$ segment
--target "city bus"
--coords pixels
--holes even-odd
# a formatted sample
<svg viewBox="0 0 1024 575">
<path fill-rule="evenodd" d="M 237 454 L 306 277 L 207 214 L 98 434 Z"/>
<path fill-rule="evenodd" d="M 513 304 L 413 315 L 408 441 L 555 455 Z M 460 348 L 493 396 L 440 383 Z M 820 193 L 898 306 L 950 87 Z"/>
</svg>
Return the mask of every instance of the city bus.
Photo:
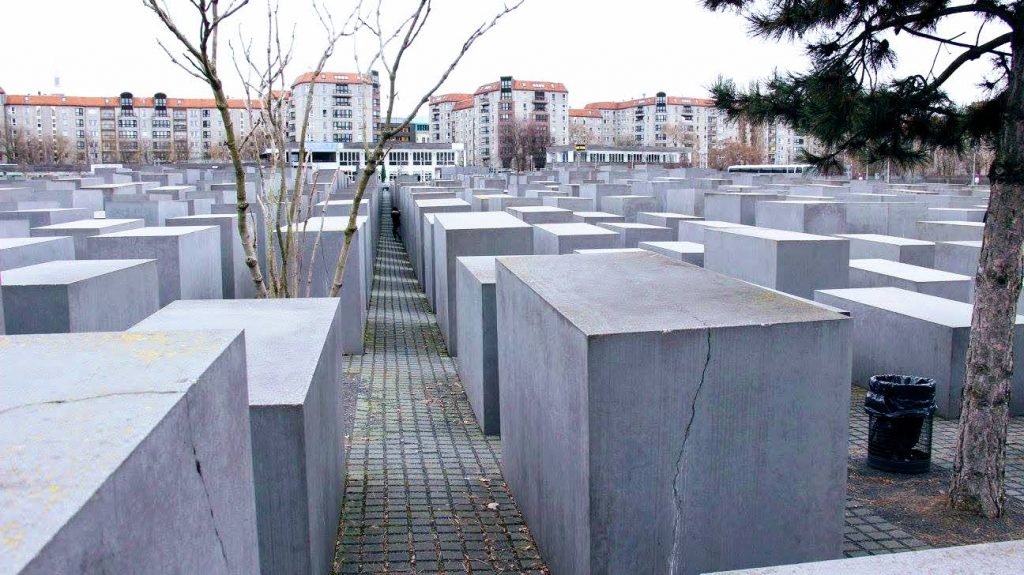
<svg viewBox="0 0 1024 575">
<path fill-rule="evenodd" d="M 772 164 L 768 165 L 736 165 L 730 166 L 725 170 L 728 173 L 778 174 L 815 175 L 817 172 L 813 165 L 806 164 Z"/>
</svg>

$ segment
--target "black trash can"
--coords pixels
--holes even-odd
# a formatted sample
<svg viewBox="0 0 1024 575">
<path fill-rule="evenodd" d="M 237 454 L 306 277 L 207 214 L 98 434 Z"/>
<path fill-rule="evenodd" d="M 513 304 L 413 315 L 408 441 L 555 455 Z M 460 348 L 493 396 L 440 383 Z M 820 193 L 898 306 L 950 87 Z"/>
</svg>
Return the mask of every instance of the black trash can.
<svg viewBox="0 0 1024 575">
<path fill-rule="evenodd" d="M 867 463 L 872 468 L 892 472 L 914 474 L 927 472 L 930 468 L 933 417 L 936 407 L 934 400 L 935 384 L 933 379 L 903 375 L 878 375 L 871 378 L 864 408 L 869 417 Z"/>
</svg>

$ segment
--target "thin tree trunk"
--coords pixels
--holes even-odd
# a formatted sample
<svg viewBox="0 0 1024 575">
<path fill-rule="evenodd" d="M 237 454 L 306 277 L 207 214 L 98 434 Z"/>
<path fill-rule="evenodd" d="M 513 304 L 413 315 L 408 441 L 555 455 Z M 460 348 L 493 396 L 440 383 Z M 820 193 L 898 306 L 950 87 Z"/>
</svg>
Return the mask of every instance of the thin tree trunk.
<svg viewBox="0 0 1024 575">
<path fill-rule="evenodd" d="M 1013 374 L 1013 341 L 1016 310 L 1022 282 L 1022 243 L 1024 239 L 1024 85 L 1024 26 L 1018 26 L 1012 47 L 1012 64 L 1002 128 L 996 144 L 996 157 L 990 170 L 991 191 L 976 282 L 976 295 L 967 358 L 966 382 L 959 424 L 950 499 L 952 508 L 993 518 L 1002 515 L 1005 498 L 1004 481 L 1005 455 L 1011 382 Z"/>
<path fill-rule="evenodd" d="M 211 83 L 214 92 L 216 105 L 221 115 L 225 129 L 227 146 L 230 152 L 232 163 L 234 167 L 236 181 L 237 221 L 237 228 L 242 243 L 245 256 L 245 262 L 256 288 L 258 298 L 267 298 L 267 290 L 255 251 L 255 245 L 253 237 L 248 228 L 247 214 L 249 206 L 245 188 L 245 175 L 234 132 L 234 128 L 227 102 L 222 85 L 217 81 Z"/>
<path fill-rule="evenodd" d="M 332 280 L 329 297 L 337 297 L 343 285 L 343 277 L 350 251 L 353 237 L 357 230 L 358 209 L 371 177 L 376 176 L 376 168 L 379 162 L 383 161 L 383 144 L 379 143 L 367 160 L 366 166 L 363 168 L 353 201 L 353 205 L 344 234 L 344 242 L 337 266 Z"/>
</svg>

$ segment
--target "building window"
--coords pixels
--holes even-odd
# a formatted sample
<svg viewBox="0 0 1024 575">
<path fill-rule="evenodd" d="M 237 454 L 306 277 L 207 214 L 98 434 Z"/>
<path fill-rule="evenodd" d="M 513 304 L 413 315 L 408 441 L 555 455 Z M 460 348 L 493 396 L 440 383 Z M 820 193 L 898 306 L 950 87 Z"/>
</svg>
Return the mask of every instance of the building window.
<svg viewBox="0 0 1024 575">
<path fill-rule="evenodd" d="M 404 166 L 409 164 L 409 152 L 396 152 L 392 151 L 394 152 L 389 153 L 388 164 L 394 166 Z"/>
<path fill-rule="evenodd" d="M 413 166 L 427 166 L 431 165 L 431 152 L 413 152 Z"/>
<path fill-rule="evenodd" d="M 335 121 L 333 124 L 333 128 L 336 130 L 352 130 L 353 126 L 352 122 L 347 122 Z"/>
<path fill-rule="evenodd" d="M 436 157 L 437 165 L 448 166 L 455 165 L 455 152 L 437 152 Z"/>
</svg>

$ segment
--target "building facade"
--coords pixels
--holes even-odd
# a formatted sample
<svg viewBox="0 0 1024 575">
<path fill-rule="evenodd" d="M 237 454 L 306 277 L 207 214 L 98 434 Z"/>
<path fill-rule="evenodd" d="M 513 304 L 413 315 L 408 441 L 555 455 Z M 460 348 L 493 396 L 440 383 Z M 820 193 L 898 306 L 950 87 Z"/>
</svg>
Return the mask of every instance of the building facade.
<svg viewBox="0 0 1024 575">
<path fill-rule="evenodd" d="M 568 91 L 564 84 L 544 81 L 517 80 L 510 76 L 505 76 L 494 82 L 481 86 L 472 94 L 447 94 L 436 97 L 430 101 L 431 140 L 439 143 L 456 142 L 465 144 L 470 165 L 494 167 L 507 167 L 513 130 L 529 130 L 547 134 L 543 137 L 547 145 L 558 146 L 567 145 L 569 140 L 569 116 Z"/>
<path fill-rule="evenodd" d="M 136 97 L 128 91 L 114 97 L 83 97 L 59 95 L 16 95 L 0 94 L 2 153 L 10 161 L 25 159 L 16 156 L 27 156 L 31 163 L 80 163 L 111 162 L 138 163 L 226 158 L 226 129 L 213 99 L 175 98 L 159 92 L 150 97 Z M 249 133 L 254 122 L 244 100 L 228 100 L 228 107 L 236 135 Z"/>
<path fill-rule="evenodd" d="M 464 146 L 456 143 L 424 143 L 406 142 L 396 144 L 386 153 L 383 166 L 378 166 L 377 170 L 378 174 L 383 170 L 390 182 L 401 176 L 413 176 L 422 181 L 428 181 L 436 177 L 442 167 L 467 166 Z M 362 143 L 325 143 L 311 142 L 306 145 L 308 164 L 319 169 L 337 169 L 347 177 L 349 181 L 354 181 L 359 172 L 365 165 L 366 149 Z M 298 164 L 298 144 L 291 144 L 289 148 L 289 159 L 294 164 Z"/>
<path fill-rule="evenodd" d="M 300 137 L 307 100 L 312 90 L 311 110 L 305 140 L 311 142 L 347 143 L 376 140 L 380 133 L 381 123 L 380 84 L 377 72 L 373 71 L 368 74 L 341 72 L 323 72 L 316 76 L 311 73 L 303 74 L 293 83 L 288 104 L 287 128 L 289 142 L 297 142 Z"/>
</svg>

